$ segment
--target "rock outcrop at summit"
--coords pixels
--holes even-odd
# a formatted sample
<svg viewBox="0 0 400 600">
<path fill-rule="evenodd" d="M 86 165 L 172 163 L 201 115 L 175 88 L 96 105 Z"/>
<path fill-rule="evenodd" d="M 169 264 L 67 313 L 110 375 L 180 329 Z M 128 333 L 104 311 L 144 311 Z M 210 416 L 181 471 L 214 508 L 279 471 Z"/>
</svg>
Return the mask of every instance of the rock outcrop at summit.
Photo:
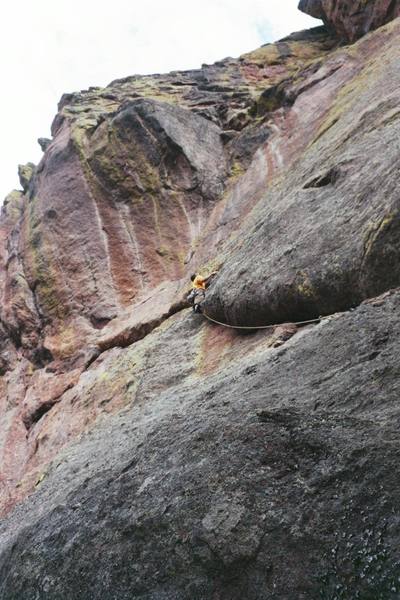
<svg viewBox="0 0 400 600">
<path fill-rule="evenodd" d="M 358 15 L 346 13 L 349 3 L 304 2 L 301 6 L 328 24 L 264 46 L 237 59 L 228 58 L 197 70 L 116 80 L 108 86 L 62 96 L 49 140 L 40 139 L 44 154 L 40 164 L 19 166 L 22 191 L 12 191 L 2 207 L 0 230 L 0 600 L 113 600 L 243 600 L 367 600 L 396 600 L 400 594 L 399 442 L 397 433 L 399 417 L 400 198 L 398 190 L 400 115 L 400 19 L 394 20 L 348 47 L 342 45 L 397 15 L 397 3 L 357 3 Z M 188 311 L 185 299 L 190 273 L 218 270 L 205 302 L 206 315 L 231 325 L 272 327 L 254 332 L 226 329 Z M 323 321 L 299 328 L 292 322 L 327 315 Z"/>
<path fill-rule="evenodd" d="M 353 42 L 370 31 L 378 28 L 394 19 L 400 15 L 400 0 L 300 0 L 299 9 L 307 14 L 318 19 L 322 19 L 328 27 L 332 28 L 340 37 L 344 41 L 348 41 Z"/>
</svg>

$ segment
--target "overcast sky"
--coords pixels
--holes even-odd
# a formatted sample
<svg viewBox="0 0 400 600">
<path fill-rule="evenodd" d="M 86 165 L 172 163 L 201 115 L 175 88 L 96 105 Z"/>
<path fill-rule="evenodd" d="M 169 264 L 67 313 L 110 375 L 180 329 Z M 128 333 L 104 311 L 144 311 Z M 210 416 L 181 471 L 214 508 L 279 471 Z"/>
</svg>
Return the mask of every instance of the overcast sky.
<svg viewBox="0 0 400 600">
<path fill-rule="evenodd" d="M 203 63 L 211 63 L 228 56 L 235 57 L 264 43 L 276 40 L 292 32 L 320 24 L 297 10 L 297 0 L 126 0 L 20 0 L 3 5 L 0 26 L 0 53 L 2 92 L 0 102 L 1 135 L 0 156 L 1 163 L 0 200 L 14 187 L 18 187 L 17 164 L 40 161 L 41 151 L 36 138 L 50 136 L 49 128 L 56 111 L 57 102 L 63 93 L 108 84 L 111 80 L 129 75 L 161 72 L 198 67 Z"/>
</svg>

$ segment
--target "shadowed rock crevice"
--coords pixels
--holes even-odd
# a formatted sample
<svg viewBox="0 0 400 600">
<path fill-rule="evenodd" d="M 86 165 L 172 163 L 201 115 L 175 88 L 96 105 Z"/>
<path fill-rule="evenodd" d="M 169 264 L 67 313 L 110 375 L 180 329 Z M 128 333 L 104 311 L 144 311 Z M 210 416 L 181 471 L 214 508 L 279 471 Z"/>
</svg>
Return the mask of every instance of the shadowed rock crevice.
<svg viewBox="0 0 400 600">
<path fill-rule="evenodd" d="M 33 364 L 38 368 L 42 368 L 44 367 L 53 361 L 53 357 L 51 353 L 48 349 L 42 347 L 38 347 L 33 353 L 31 359 Z"/>
<path fill-rule="evenodd" d="M 326 172 L 315 177 L 309 181 L 304 185 L 304 189 L 324 187 L 328 185 L 332 185 L 336 182 L 340 175 L 340 170 L 334 167 Z"/>
<path fill-rule="evenodd" d="M 91 315 L 90 320 L 90 321 L 94 328 L 100 330 L 104 328 L 112 319 L 109 317 L 98 317 L 95 315 Z"/>
<path fill-rule="evenodd" d="M 57 401 L 57 398 L 52 401 L 47 403 L 42 404 L 37 410 L 28 416 L 24 420 L 24 424 L 27 430 L 29 431 L 33 425 L 39 421 L 46 413 L 48 413 Z"/>
</svg>

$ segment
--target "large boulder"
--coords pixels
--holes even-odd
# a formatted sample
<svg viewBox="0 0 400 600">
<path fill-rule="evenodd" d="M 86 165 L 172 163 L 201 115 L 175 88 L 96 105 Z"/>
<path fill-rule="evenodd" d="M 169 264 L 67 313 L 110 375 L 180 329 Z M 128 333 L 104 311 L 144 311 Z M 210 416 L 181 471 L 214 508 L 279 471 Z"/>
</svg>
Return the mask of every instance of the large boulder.
<svg viewBox="0 0 400 600">
<path fill-rule="evenodd" d="M 111 117 L 104 117 L 93 130 L 86 122 L 75 125 L 64 123 L 57 132 L 40 165 L 26 210 L 23 216 L 19 241 L 27 283 L 35 292 L 37 309 L 47 324 L 43 332 L 45 347 L 57 358 L 70 356 L 89 339 L 94 330 L 102 327 L 136 299 L 166 279 L 180 279 L 184 270 L 184 259 L 189 253 L 215 201 L 223 192 L 227 168 L 219 128 L 210 121 L 183 108 L 152 100 L 138 99 L 125 104 Z"/>
<path fill-rule="evenodd" d="M 318 19 L 322 19 L 342 40 L 353 42 L 367 33 L 391 21 L 400 15 L 400 0 L 370 0 L 366 2 L 365 0 L 300 0 L 299 9 L 307 14 Z"/>
<path fill-rule="evenodd" d="M 258 191 L 261 197 L 240 229 L 240 234 L 226 246 L 221 259 L 223 265 L 207 298 L 207 309 L 210 315 L 226 322 L 242 325 L 256 325 L 306 319 L 356 306 L 361 301 L 400 284 L 400 209 L 397 168 L 398 159 L 397 140 L 400 134 L 399 108 L 400 102 L 400 48 L 397 42 L 400 31 L 400 21 L 395 21 L 389 27 L 391 32 L 366 38 L 348 50 L 340 51 L 313 75 L 315 83 L 297 96 L 286 118 L 296 126 L 296 130 L 282 131 L 269 139 L 264 156 L 256 156 L 258 173 L 261 161 L 273 166 L 278 157 L 279 176 L 265 181 Z M 247 200 L 256 192 L 248 178 Z M 327 99 L 334 89 L 332 104 L 325 110 Z M 251 166 L 243 180 L 253 171 Z"/>
</svg>

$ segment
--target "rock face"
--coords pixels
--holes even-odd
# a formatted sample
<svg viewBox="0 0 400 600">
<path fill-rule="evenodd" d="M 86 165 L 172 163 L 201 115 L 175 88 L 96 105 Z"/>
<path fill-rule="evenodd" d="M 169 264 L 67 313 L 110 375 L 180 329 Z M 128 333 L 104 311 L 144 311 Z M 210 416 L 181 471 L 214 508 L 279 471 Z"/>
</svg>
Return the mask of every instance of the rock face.
<svg viewBox="0 0 400 600">
<path fill-rule="evenodd" d="M 321 19 L 340 36 L 343 40 L 352 42 L 361 37 L 370 31 L 376 29 L 389 22 L 400 15 L 400 0 L 300 0 L 299 9 L 307 14 L 318 19 Z"/>
<path fill-rule="evenodd" d="M 332 598 L 339 589 L 339 598 L 397 598 L 399 569 L 398 472 L 399 365 L 398 355 L 400 292 L 395 293 L 374 306 L 370 304 L 302 332 L 277 351 L 269 348 L 264 335 L 242 341 L 237 354 L 204 378 L 209 333 L 206 324 L 187 315 L 175 315 L 166 327 L 119 354 L 109 354 L 96 372 L 109 374 L 103 385 L 117 385 L 116 359 L 130 381 L 126 388 L 133 397 L 136 377 L 140 377 L 138 401 L 88 434 L 78 445 L 60 454 L 29 503 L 16 509 L 0 526 L 2 551 L 1 586 L 2 598 L 65 597 L 65 590 L 73 598 L 155 598 L 287 599 Z M 147 367 L 137 366 L 147 354 Z M 205 343 L 202 362 L 197 358 Z M 173 343 L 174 361 L 169 360 Z"/>
<path fill-rule="evenodd" d="M 398 193 L 400 92 L 400 20 L 395 20 L 348 47 L 341 47 L 341 38 L 324 27 L 295 34 L 236 59 L 228 59 L 191 71 L 116 80 L 110 86 L 63 96 L 40 164 L 20 166 L 22 191 L 11 193 L 3 204 L 0 226 L 0 599 L 153 600 L 319 600 L 396 600 L 400 595 L 398 423 L 399 415 L 400 198 Z M 258 331 L 226 329 L 188 311 L 185 299 L 191 272 L 219 270 L 206 296 L 205 315 L 231 325 L 272 327 Z M 395 16 L 397 4 L 367 3 L 358 23 L 374 15 L 368 30 Z M 309 2 L 302 7 L 335 24 L 327 2 Z M 338 2 L 346 32 L 355 31 L 354 20 Z M 302 328 L 292 324 L 321 315 L 328 318 Z"/>
<path fill-rule="evenodd" d="M 397 118 L 400 102 L 400 47 L 390 41 L 385 31 L 375 37 L 366 37 L 350 50 L 335 52 L 310 78 L 304 92 L 299 95 L 286 117 L 296 130 L 289 137 L 285 131 L 276 135 L 270 142 L 262 159 L 272 162 L 271 169 L 285 173 L 269 185 L 263 202 L 259 202 L 246 222 L 242 224 L 240 245 L 235 241 L 227 247 L 224 263 L 208 301 L 209 310 L 229 322 L 249 324 L 275 323 L 287 319 L 298 320 L 349 308 L 398 284 L 400 277 L 398 254 L 400 246 L 400 205 L 396 173 L 398 163 L 397 142 L 400 132 L 400 123 Z M 293 155 L 293 145 L 298 150 L 302 142 L 301 159 Z M 328 112 L 322 100 L 332 98 L 333 103 Z M 398 36 L 400 24 L 396 20 L 391 31 Z M 375 47 L 378 38 L 382 44 L 380 48 Z"/>
</svg>

